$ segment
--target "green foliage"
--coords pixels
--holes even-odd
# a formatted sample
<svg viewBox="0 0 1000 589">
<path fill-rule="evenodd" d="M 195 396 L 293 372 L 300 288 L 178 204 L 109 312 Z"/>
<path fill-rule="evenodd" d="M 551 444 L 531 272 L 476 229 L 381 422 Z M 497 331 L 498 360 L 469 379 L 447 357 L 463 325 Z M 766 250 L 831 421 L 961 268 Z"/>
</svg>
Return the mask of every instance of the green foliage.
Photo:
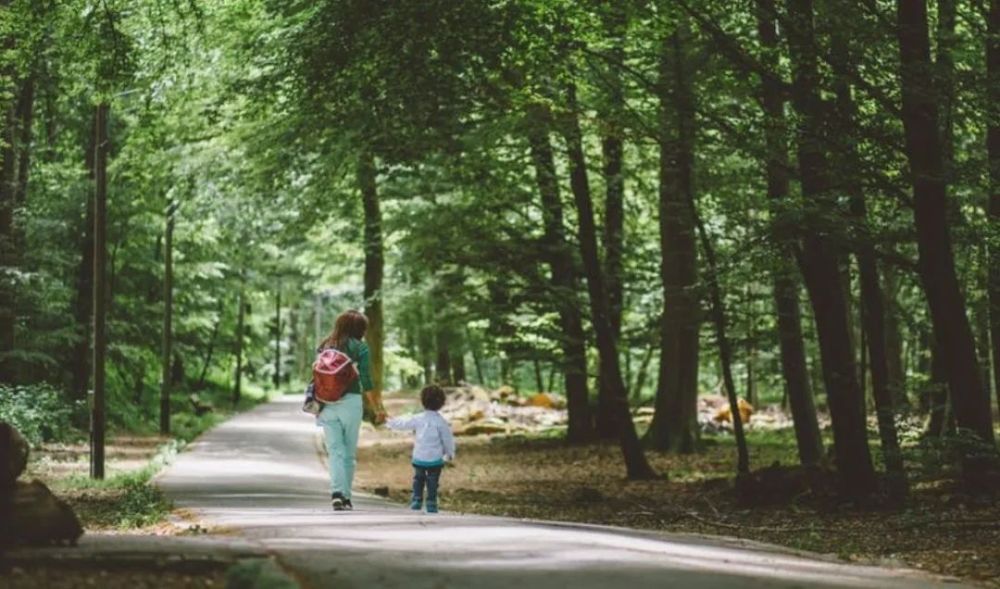
<svg viewBox="0 0 1000 589">
<path fill-rule="evenodd" d="M 66 399 L 65 395 L 45 383 L 32 385 L 16 386 L 0 385 L 0 420 L 9 423 L 20 432 L 31 445 L 37 445 L 43 442 L 58 441 L 65 441 L 81 435 L 72 425 L 73 419 L 86 408 L 81 404 Z"/>
</svg>

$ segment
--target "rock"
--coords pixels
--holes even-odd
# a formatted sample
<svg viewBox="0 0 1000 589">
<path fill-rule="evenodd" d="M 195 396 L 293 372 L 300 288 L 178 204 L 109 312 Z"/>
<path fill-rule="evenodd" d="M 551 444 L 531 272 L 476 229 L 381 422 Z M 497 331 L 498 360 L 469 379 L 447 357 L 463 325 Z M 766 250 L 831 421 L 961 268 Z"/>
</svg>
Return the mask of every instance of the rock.
<svg viewBox="0 0 1000 589">
<path fill-rule="evenodd" d="M 0 466 L 3 470 L 0 474 L 0 490 L 12 488 L 15 480 L 25 471 L 29 452 L 29 446 L 21 434 L 12 426 L 5 422 L 0 422 Z"/>
<path fill-rule="evenodd" d="M 561 409 L 565 407 L 565 401 L 560 397 L 550 393 L 540 392 L 527 399 L 525 406 L 538 407 L 549 409 Z"/>
<path fill-rule="evenodd" d="M 11 540 L 16 543 L 22 543 L 31 545 L 66 544 L 74 545 L 83 533 L 80 522 L 70 506 L 56 496 L 40 481 L 35 480 L 30 483 L 20 481 L 16 483 L 12 499 L 13 509 L 11 517 Z"/>
<path fill-rule="evenodd" d="M 743 399 L 741 397 L 738 401 L 738 409 L 740 414 L 741 422 L 745 424 L 749 423 L 751 415 L 753 414 L 754 410 L 753 406 Z M 719 408 L 714 415 L 713 419 L 718 422 L 731 422 L 732 420 L 731 410 L 729 404 L 727 404 Z"/>
<path fill-rule="evenodd" d="M 499 423 L 484 422 L 480 423 L 474 423 L 454 432 L 456 436 L 468 436 L 486 434 L 499 434 L 508 432 L 508 428 L 505 424 Z"/>
<path fill-rule="evenodd" d="M 504 385 L 495 390 L 495 396 L 497 400 L 504 401 L 511 397 L 517 397 L 517 393 L 515 389 L 508 385 Z"/>
</svg>

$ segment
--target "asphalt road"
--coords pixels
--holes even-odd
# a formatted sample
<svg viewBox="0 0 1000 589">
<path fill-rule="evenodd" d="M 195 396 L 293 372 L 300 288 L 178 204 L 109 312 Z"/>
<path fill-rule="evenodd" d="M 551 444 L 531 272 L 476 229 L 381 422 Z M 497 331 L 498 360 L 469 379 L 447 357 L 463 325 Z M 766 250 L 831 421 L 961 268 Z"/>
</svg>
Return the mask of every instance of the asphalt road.
<svg viewBox="0 0 1000 589">
<path fill-rule="evenodd" d="M 316 431 L 311 417 L 299 411 L 299 397 L 287 397 L 235 417 L 197 439 L 156 481 L 177 506 L 193 512 L 211 528 L 227 530 L 273 556 L 310 588 L 377 588 L 528 587 L 595 589 L 655 587 L 700 588 L 758 587 L 779 588 L 855 588 L 906 589 L 961 586 L 913 571 L 852 565 L 753 542 L 602 527 L 455 514 L 423 515 L 373 497 L 355 495 L 355 512 L 333 512 L 329 506 L 326 472 L 317 454 Z"/>
</svg>

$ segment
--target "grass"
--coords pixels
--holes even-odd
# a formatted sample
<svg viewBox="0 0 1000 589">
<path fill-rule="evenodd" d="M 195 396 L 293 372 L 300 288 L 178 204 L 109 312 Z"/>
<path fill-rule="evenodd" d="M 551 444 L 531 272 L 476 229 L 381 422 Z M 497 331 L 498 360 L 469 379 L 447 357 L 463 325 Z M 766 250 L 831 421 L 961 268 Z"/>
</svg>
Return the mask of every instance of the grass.
<svg viewBox="0 0 1000 589">
<path fill-rule="evenodd" d="M 234 413 L 248 409 L 269 399 L 269 395 L 260 387 L 252 386 L 246 388 L 239 404 L 232 409 L 228 390 L 222 387 L 209 387 L 198 393 L 201 400 L 213 404 L 214 410 L 199 416 L 191 412 L 187 393 L 178 393 L 172 398 L 171 437 L 165 438 L 155 433 L 157 425 L 150 415 L 133 412 L 132 418 L 114 426 L 106 445 L 106 478 L 98 481 L 89 477 L 89 448 L 83 435 L 65 435 L 67 442 L 43 444 L 34 449 L 26 478 L 39 478 L 75 510 L 85 529 L 122 532 L 146 529 L 163 523 L 173 508 L 169 501 L 150 481 L 164 468 L 184 446 Z"/>
<path fill-rule="evenodd" d="M 66 499 L 76 511 L 86 529 L 132 530 L 154 525 L 163 521 L 173 508 L 170 503 L 159 489 L 150 484 L 151 480 L 165 465 L 169 464 L 182 446 L 180 442 L 172 440 L 160 446 L 153 457 L 142 468 L 117 472 L 102 480 L 95 480 L 83 473 L 74 473 L 62 478 L 49 481 L 53 491 Z"/>
<path fill-rule="evenodd" d="M 734 484 L 736 454 L 733 436 L 703 434 L 700 452 L 683 456 L 647 450 L 647 458 L 661 477 L 650 481 L 627 481 L 617 442 L 576 446 L 566 445 L 552 431 L 505 437 L 459 437 L 457 461 L 441 475 L 441 508 L 450 511 L 623 526 L 644 529 L 741 537 L 839 557 L 846 560 L 897 563 L 972 580 L 999 579 L 1000 570 L 1000 495 L 965 492 L 947 465 L 947 455 L 920 439 L 912 430 L 921 424 L 905 423 L 904 453 L 912 487 L 910 496 L 900 508 L 877 505 L 860 508 L 821 493 L 800 493 L 764 506 L 751 506 L 740 500 Z M 387 487 L 391 499 L 405 503 L 410 493 L 410 438 L 382 430 L 365 430 L 359 452 L 357 486 L 368 491 Z M 777 463 L 788 467 L 799 464 L 794 430 L 754 428 L 747 432 L 753 472 Z M 871 453 L 877 468 L 882 469 L 876 428 L 871 427 Z M 829 430 L 824 432 L 825 449 L 832 448 Z"/>
</svg>

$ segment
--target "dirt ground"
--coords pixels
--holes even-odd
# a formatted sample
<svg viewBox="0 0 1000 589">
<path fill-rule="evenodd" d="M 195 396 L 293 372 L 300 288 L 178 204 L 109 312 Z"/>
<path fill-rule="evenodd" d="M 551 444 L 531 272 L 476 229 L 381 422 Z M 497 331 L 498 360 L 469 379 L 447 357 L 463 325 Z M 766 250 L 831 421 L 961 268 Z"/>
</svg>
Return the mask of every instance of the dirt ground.
<svg viewBox="0 0 1000 589">
<path fill-rule="evenodd" d="M 89 450 L 86 443 L 64 444 L 45 444 L 31 451 L 27 470 L 21 478 L 25 480 L 38 479 L 45 483 L 58 496 L 68 502 L 79 518 L 84 528 L 89 531 L 113 531 L 117 533 L 171 535 L 186 531 L 176 525 L 162 521 L 169 507 L 158 491 L 145 485 L 144 478 L 136 474 L 151 467 L 150 463 L 171 439 L 156 435 L 111 435 L 106 444 L 105 480 L 100 482 L 89 481 Z"/>
<path fill-rule="evenodd" d="M 100 589 L 186 589 L 221 588 L 225 586 L 225 567 L 219 567 L 215 570 L 196 572 L 182 572 L 114 567 L 62 566 L 57 568 L 44 566 L 15 567 L 0 572 L 0 581 L 5 589 L 75 589 L 84 587 Z"/>
<path fill-rule="evenodd" d="M 626 482 L 619 449 L 613 443 L 571 447 L 556 439 L 475 436 L 458 438 L 458 459 L 444 471 L 441 484 L 441 507 L 450 511 L 579 522 L 747 538 L 837 556 L 846 560 L 909 566 L 1000 587 L 1000 490 L 993 496 L 972 496 L 956 491 L 945 481 L 917 483 L 903 509 L 861 509 L 829 500 L 816 501 L 804 496 L 775 506 L 744 508 L 737 499 L 731 479 L 735 460 L 731 443 L 724 441 L 708 445 L 703 453 L 686 456 L 649 452 L 647 456 L 657 472 L 668 476 L 654 481 Z M 358 487 L 403 502 L 408 501 L 411 472 L 409 461 L 411 446 L 409 435 L 366 427 L 359 452 Z M 751 447 L 754 470 L 788 458 L 788 447 L 767 444 Z M 385 402 L 391 416 L 414 406 L 409 398 L 389 398 Z"/>
</svg>

